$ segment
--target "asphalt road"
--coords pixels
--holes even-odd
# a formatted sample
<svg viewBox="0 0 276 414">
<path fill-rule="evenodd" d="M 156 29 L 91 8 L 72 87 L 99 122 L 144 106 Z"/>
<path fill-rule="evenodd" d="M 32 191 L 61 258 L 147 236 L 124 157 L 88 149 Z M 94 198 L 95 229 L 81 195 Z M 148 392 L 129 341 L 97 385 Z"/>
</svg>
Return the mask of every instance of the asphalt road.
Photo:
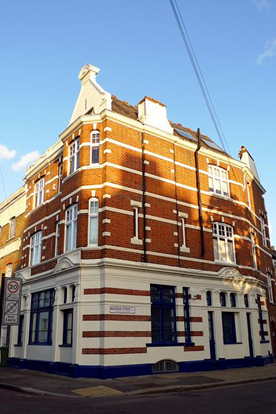
<svg viewBox="0 0 276 414">
<path fill-rule="evenodd" d="M 133 397 L 89 398 L 80 398 L 41 396 L 31 395 L 0 389 L 0 414 L 66 414 L 70 413 L 83 414 L 157 414 L 166 414 L 170 413 L 177 414 L 244 414 L 248 413 L 253 414 L 276 414 L 276 381 L 268 381 L 246 385 L 218 388 L 211 390 L 194 391 L 179 393 L 152 395 Z"/>
</svg>

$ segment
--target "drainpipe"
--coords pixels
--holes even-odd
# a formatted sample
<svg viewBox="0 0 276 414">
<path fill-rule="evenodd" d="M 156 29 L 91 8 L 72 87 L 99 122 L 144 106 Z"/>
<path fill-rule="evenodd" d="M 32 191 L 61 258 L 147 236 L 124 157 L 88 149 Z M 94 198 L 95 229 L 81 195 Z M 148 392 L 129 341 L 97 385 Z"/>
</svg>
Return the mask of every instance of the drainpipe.
<svg viewBox="0 0 276 414">
<path fill-rule="evenodd" d="M 173 154 L 174 168 L 174 172 L 175 190 L 176 210 L 177 231 L 177 235 L 178 253 L 178 266 L 181 267 L 180 252 L 180 236 L 179 231 L 180 233 L 179 222 L 179 217 L 178 198 L 177 184 L 176 165 L 176 158 L 175 153 L 176 147 L 174 142 L 173 144 Z"/>
<path fill-rule="evenodd" d="M 144 136 L 144 132 L 141 133 L 142 143 L 142 204 L 143 224 L 143 247 L 144 251 L 142 257 L 142 262 L 146 263 L 147 261 L 147 257 L 146 238 L 146 217 L 145 194 L 146 190 L 145 173 L 145 152 L 144 154 L 145 149 Z"/>
<path fill-rule="evenodd" d="M 198 197 L 199 218 L 200 229 L 201 245 L 201 258 L 203 258 L 205 254 L 204 232 L 203 227 L 202 203 L 201 198 L 201 194 L 200 179 L 199 170 L 198 153 L 201 148 L 201 137 L 200 130 L 198 127 L 197 131 L 198 139 L 198 144 L 197 148 L 195 152 L 195 160 L 196 174 L 196 178 L 198 193 L 197 191 Z"/>
</svg>

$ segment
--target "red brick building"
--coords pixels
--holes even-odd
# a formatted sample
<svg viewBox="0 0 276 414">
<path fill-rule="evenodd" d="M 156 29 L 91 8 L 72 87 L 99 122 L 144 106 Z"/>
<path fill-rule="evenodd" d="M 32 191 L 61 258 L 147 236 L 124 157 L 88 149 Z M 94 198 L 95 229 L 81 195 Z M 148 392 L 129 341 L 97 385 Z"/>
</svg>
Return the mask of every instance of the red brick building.
<svg viewBox="0 0 276 414">
<path fill-rule="evenodd" d="M 254 160 L 243 146 L 238 160 L 233 159 L 206 136 L 168 121 L 166 106 L 147 96 L 135 107 L 107 93 L 96 82 L 97 68 L 87 64 L 80 73 L 82 88 L 69 125 L 60 135 L 60 140 L 26 171 L 26 227 L 24 231 L 21 270 L 16 274 L 24 279 L 21 326 L 12 330 L 10 365 L 32 368 L 73 375 L 104 377 L 141 374 L 172 370 L 184 371 L 264 364 L 272 360 L 271 327 L 275 345 L 275 278 L 270 247 L 267 217 L 263 196 L 265 191 L 260 182 Z"/>
</svg>

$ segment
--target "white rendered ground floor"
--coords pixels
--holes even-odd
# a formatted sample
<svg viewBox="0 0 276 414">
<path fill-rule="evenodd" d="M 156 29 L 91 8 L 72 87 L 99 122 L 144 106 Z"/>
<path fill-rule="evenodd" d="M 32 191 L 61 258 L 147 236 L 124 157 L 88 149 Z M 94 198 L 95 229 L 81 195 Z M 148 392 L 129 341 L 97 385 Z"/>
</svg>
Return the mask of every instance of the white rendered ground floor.
<svg viewBox="0 0 276 414">
<path fill-rule="evenodd" d="M 21 271 L 16 275 L 23 278 L 20 325 L 11 329 L 9 361 L 10 366 L 75 376 L 105 378 L 132 375 L 142 375 L 160 372 L 206 370 L 258 365 L 263 365 L 272 361 L 271 344 L 264 286 L 254 278 L 242 276 L 236 268 L 225 267 L 217 273 L 106 259 L 100 261 L 80 260 L 80 251 L 76 251 L 60 256 L 55 269 L 32 277 L 28 268 Z"/>
</svg>

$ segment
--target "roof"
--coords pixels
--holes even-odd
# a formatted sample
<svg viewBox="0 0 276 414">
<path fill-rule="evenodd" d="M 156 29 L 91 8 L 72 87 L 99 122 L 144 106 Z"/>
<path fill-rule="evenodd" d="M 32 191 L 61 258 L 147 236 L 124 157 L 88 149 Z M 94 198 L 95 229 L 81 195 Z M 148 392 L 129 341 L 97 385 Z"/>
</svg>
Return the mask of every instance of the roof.
<svg viewBox="0 0 276 414">
<path fill-rule="evenodd" d="M 138 107 L 132 105 L 125 101 L 120 100 L 116 96 L 112 95 L 112 111 L 113 111 L 121 115 L 125 116 L 134 120 L 138 120 Z M 198 136 L 196 131 L 194 131 L 189 128 L 185 127 L 180 124 L 169 121 L 171 125 L 174 130 L 174 135 L 186 141 L 195 142 L 193 143 L 198 143 Z M 212 150 L 218 151 L 218 152 L 226 154 L 226 152 L 219 146 L 207 136 L 201 134 L 201 143 L 202 147 L 208 148 Z"/>
</svg>

